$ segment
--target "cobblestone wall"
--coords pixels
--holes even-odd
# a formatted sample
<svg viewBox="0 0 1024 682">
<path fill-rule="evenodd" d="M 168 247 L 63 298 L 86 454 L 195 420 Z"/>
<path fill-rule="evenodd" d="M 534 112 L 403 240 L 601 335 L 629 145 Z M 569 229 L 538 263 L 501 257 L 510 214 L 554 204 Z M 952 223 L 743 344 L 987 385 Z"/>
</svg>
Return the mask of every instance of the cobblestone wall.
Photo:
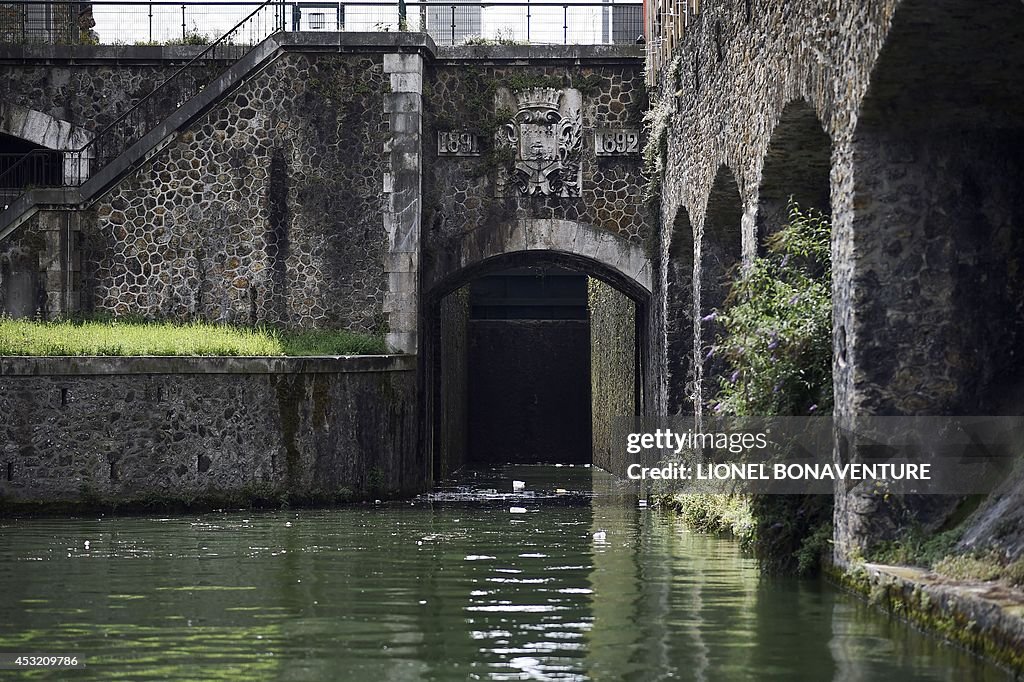
<svg viewBox="0 0 1024 682">
<path fill-rule="evenodd" d="M 0 505 L 77 503 L 107 506 L 165 502 L 179 504 L 201 501 L 213 504 L 292 500 L 327 501 L 416 492 L 428 481 L 416 454 L 415 362 L 408 358 L 358 358 L 350 360 L 175 358 L 4 359 L 0 364 Z"/>
<path fill-rule="evenodd" d="M 227 322 L 381 331 L 383 323 L 385 237 L 381 218 L 388 126 L 381 95 L 388 88 L 380 56 L 327 56 L 287 54 L 222 102 L 167 149 L 123 182 L 94 207 L 95 222 L 85 231 L 84 299 L 94 310 L 183 320 L 197 318 Z"/>
<path fill-rule="evenodd" d="M 10 53 L 0 55 L 0 91 L 3 101 L 33 109 L 92 132 L 101 130 L 134 104 L 153 90 L 203 48 L 199 47 L 105 47 L 57 48 L 50 46 L 9 46 Z M 202 63 L 183 75 L 180 87 L 170 88 L 154 100 L 156 111 L 171 112 L 177 105 L 182 91 L 194 92 L 196 83 L 204 83 L 225 68 L 228 62 Z M 68 58 L 68 50 L 76 50 L 72 57 Z"/>
</svg>

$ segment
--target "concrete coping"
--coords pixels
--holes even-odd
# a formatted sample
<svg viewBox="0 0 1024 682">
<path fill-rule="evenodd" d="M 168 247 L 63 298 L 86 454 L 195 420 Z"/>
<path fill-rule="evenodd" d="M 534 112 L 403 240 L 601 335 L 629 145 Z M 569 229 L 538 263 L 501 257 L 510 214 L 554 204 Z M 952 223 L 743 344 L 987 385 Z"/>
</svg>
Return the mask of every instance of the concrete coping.
<svg viewBox="0 0 1024 682">
<path fill-rule="evenodd" d="M 431 59 L 444 62 L 484 62 L 574 61 L 634 62 L 645 59 L 643 47 L 634 45 L 503 45 L 437 46 L 428 34 L 411 32 L 367 32 L 285 31 L 275 34 L 275 40 L 281 48 L 289 51 L 392 52 L 419 52 Z M 200 54 L 206 46 L 174 45 L 33 45 L 0 45 L 0 63 L 30 63 L 71 62 L 78 64 L 112 63 L 161 64 L 186 62 Z M 245 46 L 224 46 L 211 61 L 231 62 L 241 57 L 252 48 Z"/>
<path fill-rule="evenodd" d="M 173 63 L 177 65 L 185 63 L 198 56 L 208 46 L 178 45 L 88 45 L 6 44 L 0 46 L 0 63 L 18 62 L 22 63 L 49 62 L 73 62 L 77 64 L 113 63 L 162 64 Z M 235 61 L 249 50 L 249 46 L 221 46 L 215 56 L 211 56 L 210 61 L 229 62 Z"/>
<path fill-rule="evenodd" d="M 345 355 L 341 356 L 21 356 L 0 356 L 0 376 L 57 376 L 163 374 L 294 374 L 317 373 L 375 373 L 416 371 L 416 355 Z"/>
</svg>

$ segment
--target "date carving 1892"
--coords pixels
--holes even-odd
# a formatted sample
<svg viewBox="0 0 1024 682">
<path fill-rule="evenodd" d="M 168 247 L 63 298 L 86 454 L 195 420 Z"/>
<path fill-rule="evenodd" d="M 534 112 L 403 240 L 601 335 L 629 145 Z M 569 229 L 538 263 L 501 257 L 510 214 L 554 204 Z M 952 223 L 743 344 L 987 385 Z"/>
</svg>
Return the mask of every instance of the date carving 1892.
<svg viewBox="0 0 1024 682">
<path fill-rule="evenodd" d="M 616 128 L 614 129 L 600 129 L 595 131 L 595 152 L 597 156 L 614 156 L 635 154 L 639 152 L 640 142 L 639 130 Z"/>
</svg>

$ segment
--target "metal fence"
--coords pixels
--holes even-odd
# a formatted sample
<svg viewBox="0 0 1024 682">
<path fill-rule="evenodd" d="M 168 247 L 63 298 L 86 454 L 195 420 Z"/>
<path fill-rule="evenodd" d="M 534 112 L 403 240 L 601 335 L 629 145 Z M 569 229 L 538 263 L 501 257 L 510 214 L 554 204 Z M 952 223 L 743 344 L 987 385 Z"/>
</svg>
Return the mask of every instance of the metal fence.
<svg viewBox="0 0 1024 682">
<path fill-rule="evenodd" d="M 283 6 L 275 0 L 249 7 L 249 13 L 172 74 L 158 86 L 100 131 L 82 148 L 61 151 L 62 157 L 55 182 L 53 167 L 54 150 L 38 149 L 28 153 L 17 160 L 4 159 L 5 169 L 0 172 L 0 188 L 6 188 L 5 194 L 9 195 L 12 189 L 54 185 L 77 186 L 89 179 L 91 175 L 117 157 L 164 119 L 169 113 L 201 91 L 216 75 L 216 69 L 195 69 L 199 66 L 238 56 L 238 45 L 255 44 L 284 28 Z"/>
<path fill-rule="evenodd" d="M 447 45 L 478 42 L 545 44 L 591 44 L 634 43 L 642 32 L 642 2 L 622 0 L 571 2 L 477 2 L 433 0 L 394 0 L 390 2 L 273 2 L 273 16 L 267 19 L 292 31 L 417 31 L 429 33 L 437 44 Z M 156 44 L 210 44 L 262 5 L 257 2 L 175 2 L 168 0 L 121 2 L 43 2 L 35 0 L 0 0 L 0 43 L 137 45 Z M 252 44 L 253 40 L 239 34 L 236 44 Z M 263 27 L 251 26 L 254 36 L 264 35 Z"/>
<path fill-rule="evenodd" d="M 414 2 L 384 3 L 281 2 L 269 0 L 263 3 L 74 3 L 15 1 L 0 3 L 0 43 L 105 44 L 189 43 L 207 46 L 152 91 L 100 131 L 83 148 L 59 151 L 40 149 L 21 155 L 3 154 L 0 163 L 0 206 L 29 186 L 79 185 L 151 130 L 172 111 L 202 90 L 222 68 L 197 68 L 240 57 L 238 46 L 254 45 L 278 31 L 425 31 L 441 44 L 459 44 L 468 42 L 596 44 L 633 41 L 634 28 L 639 31 L 640 5 L 610 2 L 569 4 L 544 2 L 524 3 Z M 160 12 L 175 8 L 174 25 Z M 100 21 L 108 7 L 114 22 Z M 235 22 L 222 30 L 218 23 Z"/>
</svg>

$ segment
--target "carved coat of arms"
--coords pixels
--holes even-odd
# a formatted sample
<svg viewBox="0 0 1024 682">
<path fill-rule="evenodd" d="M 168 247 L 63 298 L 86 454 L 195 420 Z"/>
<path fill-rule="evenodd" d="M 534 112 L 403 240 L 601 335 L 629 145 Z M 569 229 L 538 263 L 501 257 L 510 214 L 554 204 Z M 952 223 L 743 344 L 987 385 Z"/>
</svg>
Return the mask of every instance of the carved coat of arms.
<svg viewBox="0 0 1024 682">
<path fill-rule="evenodd" d="M 509 171 L 512 183 L 522 195 L 543 195 L 569 197 L 580 197 L 582 144 L 580 108 L 563 101 L 564 91 L 553 88 L 533 88 L 516 94 L 518 109 L 514 119 L 499 132 L 499 141 L 513 148 L 516 157 Z"/>
</svg>

